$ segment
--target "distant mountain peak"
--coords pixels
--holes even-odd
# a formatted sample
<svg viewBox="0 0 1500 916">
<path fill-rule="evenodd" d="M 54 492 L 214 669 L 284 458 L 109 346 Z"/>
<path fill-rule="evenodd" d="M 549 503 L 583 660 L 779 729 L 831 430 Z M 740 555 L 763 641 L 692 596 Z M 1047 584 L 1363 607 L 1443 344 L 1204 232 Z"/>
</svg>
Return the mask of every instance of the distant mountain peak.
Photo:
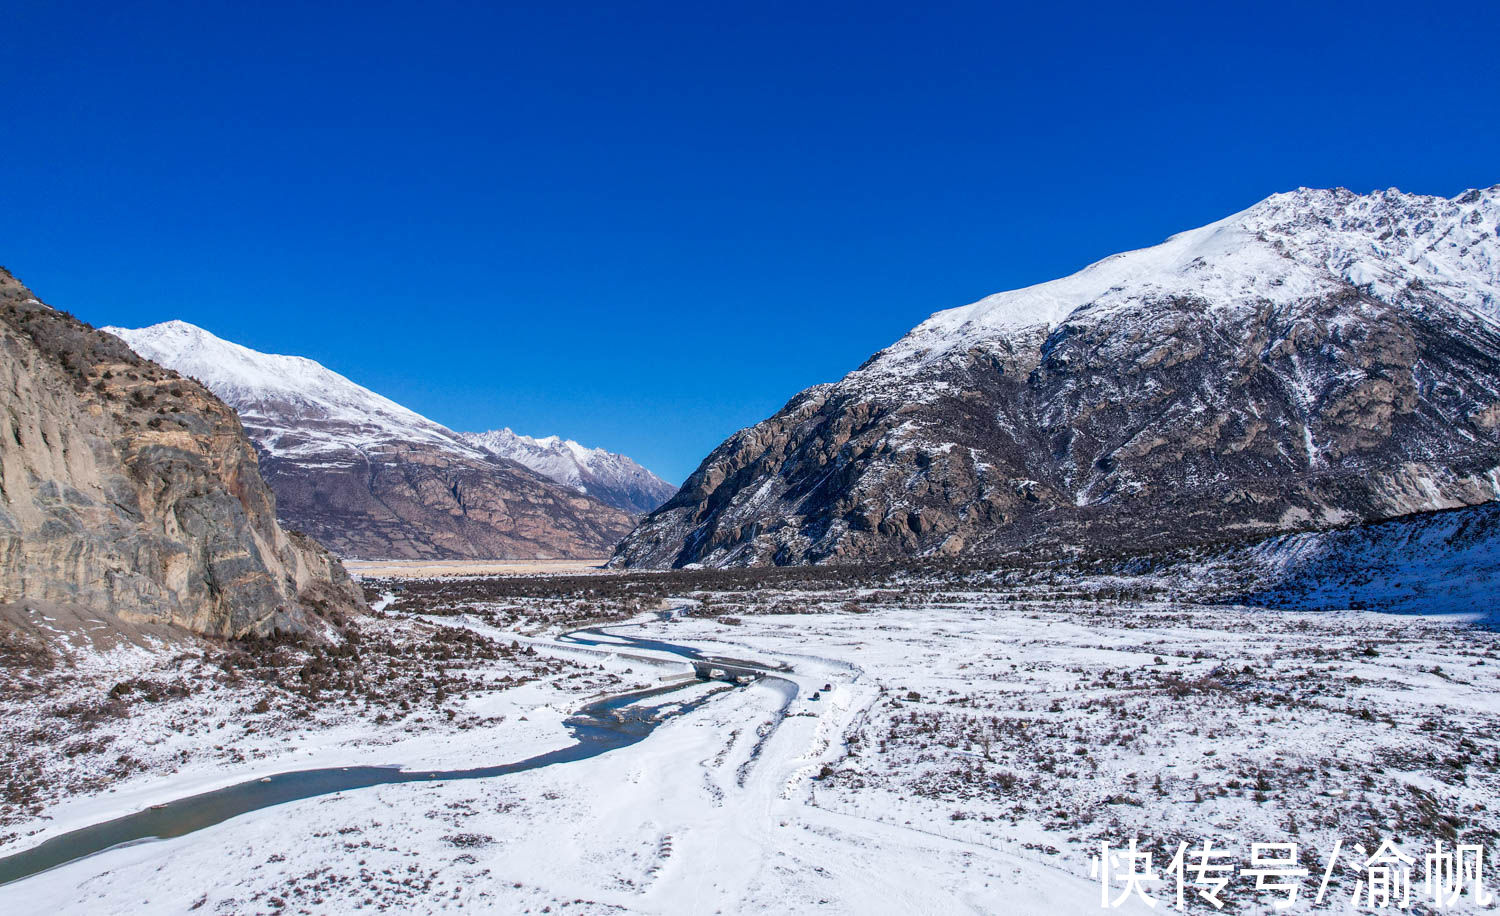
<svg viewBox="0 0 1500 916">
<path fill-rule="evenodd" d="M 595 557 L 606 553 L 631 525 L 630 514 L 466 440 L 463 436 L 307 358 L 257 352 L 183 321 L 170 321 L 140 329 L 106 328 L 141 355 L 197 379 L 237 410 L 243 427 L 262 452 L 261 468 L 276 494 L 279 515 L 346 556 L 374 558 L 468 558 Z"/>
<path fill-rule="evenodd" d="M 675 494 L 676 488 L 628 457 L 599 448 L 591 448 L 556 435 L 532 437 L 516 433 L 508 427 L 486 432 L 461 434 L 466 441 L 501 457 L 515 461 L 549 478 L 625 511 L 640 513 L 652 511 Z"/>
</svg>

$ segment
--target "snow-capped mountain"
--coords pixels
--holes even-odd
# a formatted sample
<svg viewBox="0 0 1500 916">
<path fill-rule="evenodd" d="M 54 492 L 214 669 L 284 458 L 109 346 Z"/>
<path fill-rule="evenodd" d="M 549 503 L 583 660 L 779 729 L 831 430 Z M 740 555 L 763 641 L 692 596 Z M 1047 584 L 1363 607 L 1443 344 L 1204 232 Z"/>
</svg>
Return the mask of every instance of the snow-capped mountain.
<svg viewBox="0 0 1500 916">
<path fill-rule="evenodd" d="M 1209 225 L 1175 235 L 1159 245 L 1109 257 L 1065 278 L 987 297 L 969 305 L 935 313 L 854 377 L 867 381 L 916 370 L 947 355 L 1030 329 L 1056 327 L 1062 323 L 1128 321 L 1151 303 L 1189 296 L 1220 310 L 1291 306 L 1353 288 L 1389 302 L 1411 287 L 1427 289 L 1475 314 L 1500 321 L 1500 268 L 1494 226 L 1500 215 L 1500 186 L 1449 200 L 1402 193 L 1394 189 L 1360 196 L 1347 190 L 1300 190 L 1275 195 L 1246 210 Z"/>
<path fill-rule="evenodd" d="M 538 438 L 517 434 L 508 428 L 486 432 L 461 434 L 467 442 L 505 458 L 511 459 L 549 478 L 625 511 L 639 514 L 652 511 L 674 495 L 676 488 L 628 457 L 599 448 L 590 448 L 555 435 Z"/>
<path fill-rule="evenodd" d="M 1275 195 L 1235 215 L 1148 248 L 1109 257 L 1071 276 L 936 313 L 841 381 L 804 390 L 774 417 L 734 435 L 712 453 L 678 493 L 621 544 L 616 561 L 626 565 L 742 564 L 880 560 L 913 555 L 1072 549 L 1095 552 L 1192 543 L 1335 526 L 1487 501 L 1500 490 L 1500 196 L 1500 186 L 1447 199 L 1390 191 L 1302 190 Z"/>
<path fill-rule="evenodd" d="M 263 353 L 220 338 L 199 327 L 178 319 L 138 329 L 111 327 L 102 329 L 125 340 L 138 354 L 198 380 L 238 411 L 245 426 L 253 431 L 260 448 L 275 457 L 293 459 L 347 452 L 352 454 L 393 441 L 428 444 L 472 458 L 484 458 L 484 453 L 450 430 L 304 357 Z"/>
<path fill-rule="evenodd" d="M 374 558 L 409 557 L 432 558 L 585 557 L 605 554 L 630 527 L 629 515 L 466 441 L 462 436 L 306 358 L 262 353 L 222 339 L 185 321 L 170 321 L 142 329 L 106 328 L 145 357 L 198 380 L 238 411 L 243 425 L 261 453 L 261 468 L 277 497 L 278 517 L 346 556 Z"/>
</svg>

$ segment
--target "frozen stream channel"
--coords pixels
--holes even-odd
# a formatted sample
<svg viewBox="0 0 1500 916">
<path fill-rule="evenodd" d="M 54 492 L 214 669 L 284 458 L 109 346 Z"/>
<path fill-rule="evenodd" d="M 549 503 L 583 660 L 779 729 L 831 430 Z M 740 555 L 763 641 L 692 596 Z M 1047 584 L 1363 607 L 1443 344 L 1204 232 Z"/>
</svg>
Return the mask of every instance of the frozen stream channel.
<svg viewBox="0 0 1500 916">
<path fill-rule="evenodd" d="M 696 681 L 616 695 L 587 704 L 565 722 L 574 744 L 511 763 L 461 770 L 407 770 L 397 766 L 360 766 L 294 770 L 179 799 L 59 835 L 25 851 L 0 859 L 0 886 L 76 860 L 133 843 L 183 836 L 249 812 L 305 798 L 386 784 L 487 778 L 582 760 L 640 742 L 662 723 L 699 707 L 716 694 L 706 694 L 686 703 L 674 699 L 671 695 Z M 706 656 L 691 648 L 657 640 L 640 639 L 595 628 L 567 634 L 560 641 L 612 650 L 641 649 L 678 655 L 705 670 L 712 668 L 758 679 L 789 668 L 772 669 L 755 662 Z M 775 677 L 790 703 L 797 689 L 793 682 Z"/>
</svg>

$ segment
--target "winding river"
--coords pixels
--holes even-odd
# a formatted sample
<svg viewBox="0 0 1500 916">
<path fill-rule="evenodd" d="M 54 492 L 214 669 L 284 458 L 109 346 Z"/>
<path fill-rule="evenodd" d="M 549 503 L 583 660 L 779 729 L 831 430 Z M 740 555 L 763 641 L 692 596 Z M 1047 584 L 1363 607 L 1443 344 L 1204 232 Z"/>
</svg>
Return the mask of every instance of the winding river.
<svg viewBox="0 0 1500 916">
<path fill-rule="evenodd" d="M 34 847 L 0 859 L 0 886 L 123 845 L 185 835 L 249 812 L 300 799 L 386 784 L 487 778 L 590 758 L 640 742 L 662 723 L 697 708 L 713 696 L 713 692 L 688 702 L 674 700 L 671 694 L 699 681 L 686 682 L 616 695 L 587 704 L 565 721 L 574 744 L 508 764 L 461 770 L 405 770 L 398 766 L 355 766 L 288 771 L 188 797 L 55 836 Z M 636 638 L 597 627 L 576 631 L 562 636 L 559 641 L 604 649 L 643 649 L 670 653 L 701 666 L 712 666 L 742 677 L 772 678 L 786 697 L 782 712 L 798 690 L 793 682 L 773 675 L 791 670 L 784 665 L 774 667 L 739 659 L 705 656 L 695 649 L 657 640 Z"/>
</svg>

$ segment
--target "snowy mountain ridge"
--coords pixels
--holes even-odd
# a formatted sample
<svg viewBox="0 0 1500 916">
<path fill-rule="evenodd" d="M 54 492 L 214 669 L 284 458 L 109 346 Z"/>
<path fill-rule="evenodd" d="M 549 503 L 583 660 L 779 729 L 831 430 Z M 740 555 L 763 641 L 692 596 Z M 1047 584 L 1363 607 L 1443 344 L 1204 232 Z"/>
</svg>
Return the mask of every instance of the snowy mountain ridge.
<svg viewBox="0 0 1500 916">
<path fill-rule="evenodd" d="M 498 430 L 461 434 L 466 441 L 500 455 L 512 458 L 554 479 L 582 489 L 581 472 L 606 463 L 612 454 L 603 449 L 586 447 L 575 441 L 557 436 L 535 437 L 518 434 L 507 427 Z"/>
<path fill-rule="evenodd" d="M 238 410 L 246 427 L 257 429 L 256 442 L 270 454 L 285 458 L 307 458 L 314 455 L 366 450 L 391 441 L 422 442 L 472 458 L 482 458 L 484 453 L 443 426 L 305 357 L 264 353 L 230 342 L 186 321 L 172 320 L 140 329 L 109 327 L 101 329 L 122 339 L 139 354 L 196 379 Z M 289 426 L 284 419 L 291 416 L 314 422 Z"/>
<path fill-rule="evenodd" d="M 1500 323 L 1500 184 L 1483 190 L 1470 190 L 1451 199 L 1386 190 L 1362 195 L 1343 189 L 1301 189 L 1274 195 L 1227 218 L 1174 235 L 1158 245 L 1109 256 L 1067 277 L 989 296 L 973 303 L 935 313 L 846 379 L 847 383 L 876 382 L 893 374 L 906 375 L 937 358 L 1026 330 L 1050 330 L 1068 321 L 1098 322 L 1147 300 L 1186 296 L 1206 300 L 1219 309 L 1293 305 L 1352 285 L 1383 301 L 1395 301 L 1409 288 L 1429 288 L 1491 323 Z"/>
<path fill-rule="evenodd" d="M 503 429 L 484 432 L 459 434 L 470 444 L 519 463 L 551 479 L 625 510 L 640 513 L 651 511 L 675 494 L 677 488 L 628 457 L 599 448 L 586 447 L 575 441 L 557 436 L 531 437 Z"/>
</svg>

